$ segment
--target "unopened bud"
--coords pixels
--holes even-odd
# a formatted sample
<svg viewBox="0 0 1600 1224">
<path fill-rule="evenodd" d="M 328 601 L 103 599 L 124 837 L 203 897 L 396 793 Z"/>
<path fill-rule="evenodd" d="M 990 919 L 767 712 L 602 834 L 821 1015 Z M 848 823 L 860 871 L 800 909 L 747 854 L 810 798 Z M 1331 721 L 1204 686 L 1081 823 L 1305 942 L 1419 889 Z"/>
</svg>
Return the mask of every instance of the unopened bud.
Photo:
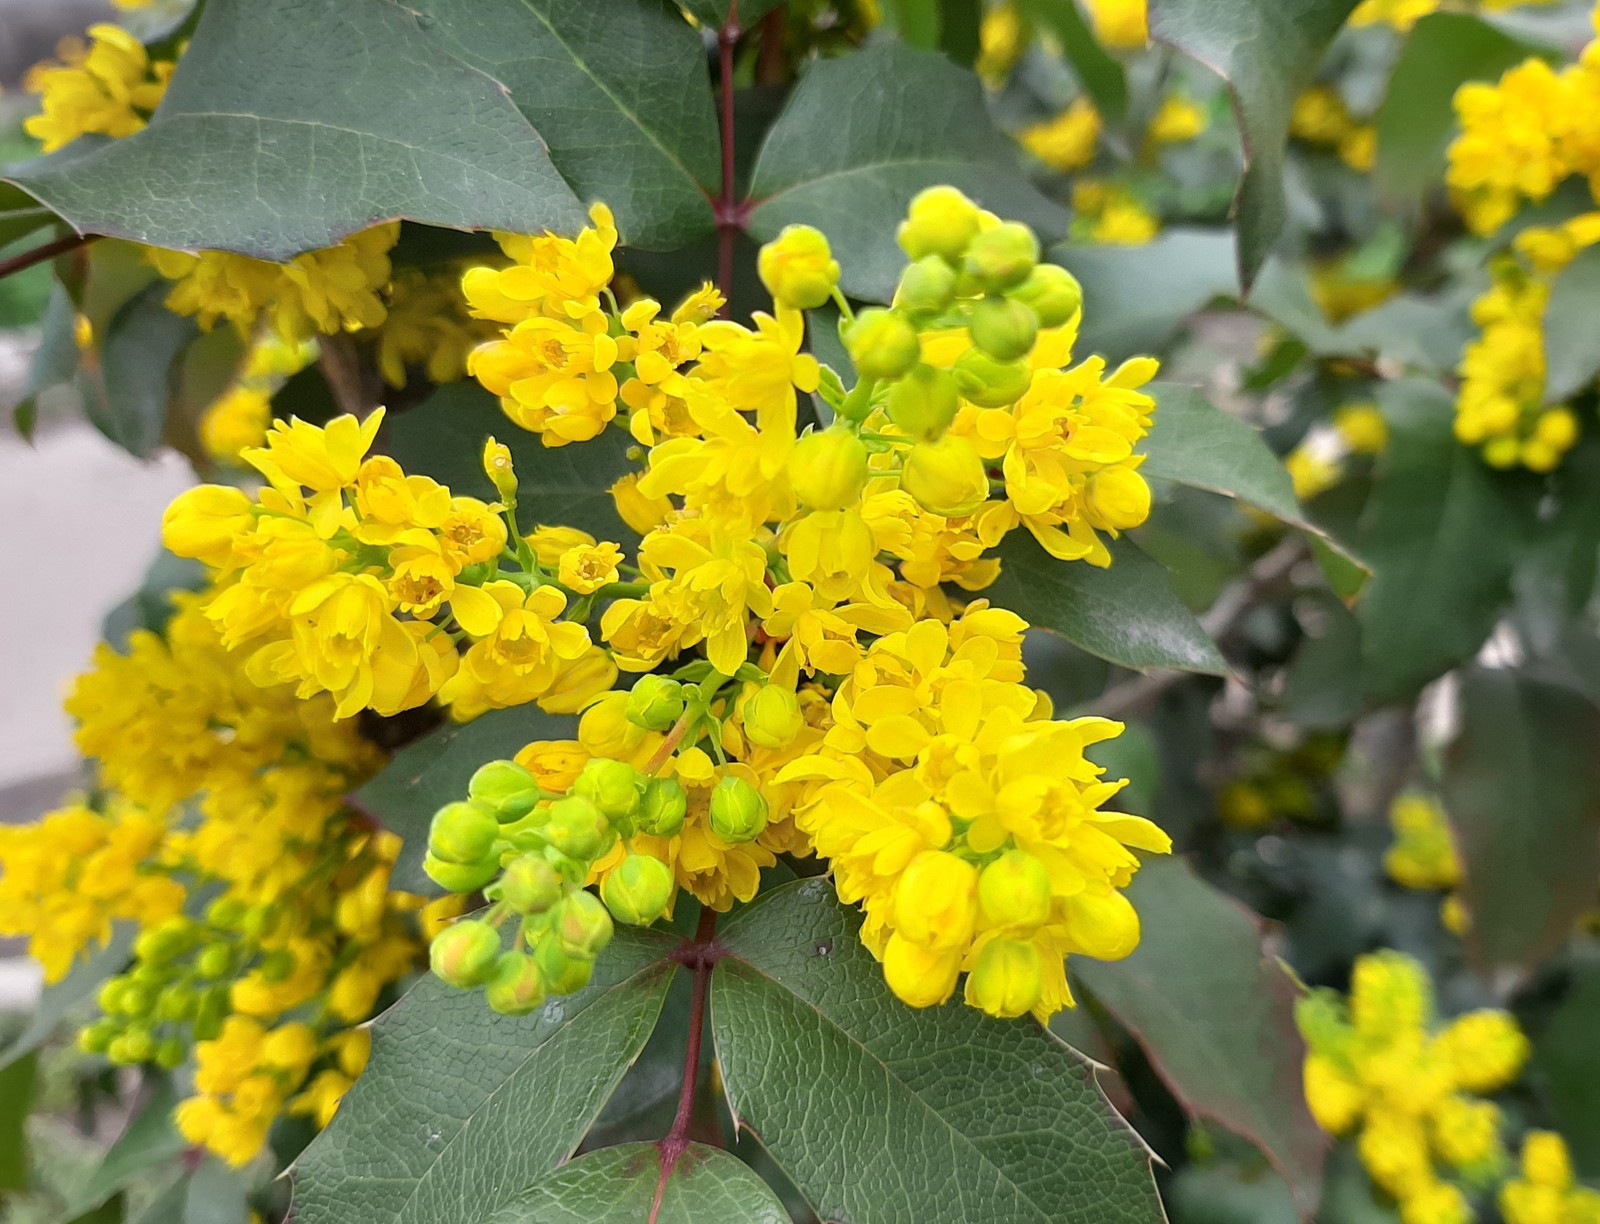
<svg viewBox="0 0 1600 1224">
<path fill-rule="evenodd" d="M 430 962 L 433 973 L 448 984 L 460 989 L 470 989 L 488 981 L 501 954 L 501 938 L 498 932 L 486 922 L 473 919 L 463 919 L 446 927 L 435 936 L 430 947 Z"/>
<path fill-rule="evenodd" d="M 1026 393 L 1031 383 L 1032 371 L 1025 361 L 1000 362 L 975 346 L 958 357 L 951 371 L 961 396 L 982 407 L 1003 407 L 1014 403 Z"/>
<path fill-rule="evenodd" d="M 497 1013 L 507 1015 L 525 1015 L 542 1006 L 546 997 L 545 982 L 533 957 L 519 951 L 506 951 L 498 957 L 485 987 L 485 996 L 490 1008 Z"/>
<path fill-rule="evenodd" d="M 766 684 L 755 691 L 745 702 L 742 709 L 743 726 L 747 738 L 756 745 L 776 750 L 788 747 L 799 734 L 805 723 L 797 694 L 792 690 L 778 684 Z"/>
<path fill-rule="evenodd" d="M 482 462 L 485 473 L 493 484 L 502 499 L 514 505 L 518 486 L 510 450 L 506 445 L 498 442 L 491 436 L 485 442 L 482 457 Z"/>
<path fill-rule="evenodd" d="M 943 1003 L 952 993 L 959 973 L 962 956 L 961 950 L 941 951 L 920 945 L 897 933 L 887 940 L 882 961 L 885 980 L 892 992 L 902 1001 L 913 1007 L 928 1007 Z"/>
<path fill-rule="evenodd" d="M 641 832 L 667 838 L 677 835 L 682 829 L 687 813 L 687 797 L 682 785 L 673 778 L 654 778 L 646 786 L 636 824 Z"/>
<path fill-rule="evenodd" d="M 929 255 L 937 255 L 953 262 L 959 260 L 978 233 L 980 209 L 955 187 L 935 185 L 921 192 L 910 201 L 907 218 L 898 228 L 897 241 L 913 261 Z"/>
<path fill-rule="evenodd" d="M 601 898 L 616 921 L 632 925 L 647 925 L 664 915 L 671 899 L 674 886 L 673 872 L 667 864 L 651 855 L 629 854 L 606 876 L 601 886 Z"/>
<path fill-rule="evenodd" d="M 181 1066 L 187 1057 L 188 1050 L 183 1041 L 175 1037 L 169 1037 L 159 1042 L 155 1050 L 154 1059 L 157 1066 L 169 1071 Z"/>
<path fill-rule="evenodd" d="M 156 999 L 155 1014 L 159 1021 L 173 1023 L 182 1022 L 193 1018 L 199 1005 L 199 995 L 192 987 L 180 984 L 175 984 L 165 989 Z"/>
<path fill-rule="evenodd" d="M 1093 474 L 1087 482 L 1087 498 L 1090 508 L 1103 525 L 1118 530 L 1126 530 L 1141 525 L 1148 517 L 1151 505 L 1151 494 L 1147 481 L 1136 471 L 1126 466 L 1111 466 Z"/>
<path fill-rule="evenodd" d="M 815 511 L 832 511 L 844 509 L 857 501 L 868 478 L 868 453 L 865 445 L 857 435 L 849 429 L 837 425 L 825 430 L 808 432 L 798 439 L 791 454 L 789 472 L 794 493 L 805 506 Z"/>
<path fill-rule="evenodd" d="M 1020 301 L 1003 296 L 991 295 L 976 303 L 971 311 L 970 332 L 974 344 L 998 361 L 1006 362 L 1018 360 L 1029 353 L 1038 334 L 1039 318 L 1032 308 Z"/>
<path fill-rule="evenodd" d="M 424 872 L 439 886 L 452 893 L 470 893 L 482 888 L 499 874 L 499 860 L 492 856 L 474 864 L 462 864 L 447 862 L 437 858 L 430 853 L 424 856 Z"/>
<path fill-rule="evenodd" d="M 972 514 L 988 498 L 989 482 L 983 459 L 968 440 L 948 433 L 937 440 L 917 442 L 907 454 L 901 476 L 901 488 L 928 512 L 948 518 L 959 518 Z"/>
<path fill-rule="evenodd" d="M 946 851 L 923 851 L 913 858 L 901 875 L 894 893 L 894 926 L 900 934 L 915 943 L 934 949 L 954 949 L 963 947 L 971 938 L 976 920 L 978 872 L 972 863 Z"/>
<path fill-rule="evenodd" d="M 826 237 L 815 228 L 805 225 L 789 225 L 782 230 L 777 238 L 761 246 L 758 257 L 758 275 L 777 304 L 802 309 L 814 309 L 827 301 L 838 282 L 840 267 L 833 257 Z"/>
<path fill-rule="evenodd" d="M 1070 321 L 1081 309 L 1083 295 L 1080 283 L 1069 271 L 1055 264 L 1038 264 L 1022 284 L 1010 291 L 1010 297 L 1031 307 L 1043 327 L 1058 327 Z"/>
<path fill-rule="evenodd" d="M 430 825 L 428 851 L 434 857 L 444 862 L 466 865 L 478 863 L 490 856 L 499 832 L 499 825 L 493 814 L 481 806 L 468 802 L 452 802 L 439 809 Z"/>
<path fill-rule="evenodd" d="M 638 809 L 644 780 L 637 770 L 625 762 L 601 757 L 595 757 L 586 762 L 572 786 L 571 794 L 590 800 L 606 818 L 616 822 L 631 822 Z"/>
<path fill-rule="evenodd" d="M 968 246 L 963 261 L 962 270 L 987 292 L 997 293 L 1022 284 L 1038 264 L 1040 250 L 1037 238 L 1027 226 L 1017 222 L 1003 222 L 975 236 Z"/>
<path fill-rule="evenodd" d="M 1013 1018 L 1025 1014 L 1038 1003 L 1042 993 L 1042 967 L 1038 949 L 1033 943 L 997 938 L 983 947 L 967 980 L 966 997 L 971 1004 L 997 1018 Z"/>
<path fill-rule="evenodd" d="M 480 767 L 469 780 L 468 793 L 473 803 L 490 812 L 500 824 L 513 822 L 527 815 L 539 801 L 540 789 L 537 780 L 529 770 L 512 760 L 493 760 Z"/>
<path fill-rule="evenodd" d="M 768 816 L 768 804 L 757 788 L 745 779 L 734 775 L 724 775 L 713 787 L 709 804 L 711 830 L 724 841 L 733 844 L 751 841 L 766 828 Z"/>
<path fill-rule="evenodd" d="M 556 910 L 552 911 L 551 934 L 562 949 L 570 955 L 594 958 L 610 941 L 614 931 L 613 922 L 604 904 L 592 893 L 585 890 L 575 890 L 567 895 Z"/>
<path fill-rule="evenodd" d="M 195 958 L 195 969 L 200 978 L 211 979 L 219 978 L 228 972 L 232 965 L 233 957 L 232 947 L 222 942 L 213 942 L 203 947 Z"/>
<path fill-rule="evenodd" d="M 889 309 L 871 308 L 861 312 L 849 328 L 845 338 L 846 347 L 860 378 L 872 380 L 894 379 L 901 376 L 917 361 L 920 353 L 920 339 L 914 327 L 903 315 Z"/>
<path fill-rule="evenodd" d="M 494 889 L 496 896 L 519 914 L 543 913 L 559 900 L 563 891 L 561 876 L 541 854 L 523 854 L 507 865 Z"/>
<path fill-rule="evenodd" d="M 188 949 L 193 943 L 196 936 L 194 925 L 190 920 L 180 915 L 175 915 L 152 927 L 141 932 L 134 944 L 134 954 L 139 960 L 153 964 L 164 964 Z"/>
<path fill-rule="evenodd" d="M 1038 856 L 1015 848 L 983 868 L 978 881 L 978 895 L 983 914 L 992 926 L 1035 928 L 1049 920 L 1051 906 L 1051 886 L 1047 869 Z"/>
<path fill-rule="evenodd" d="M 268 953 L 262 960 L 257 970 L 262 979 L 270 983 L 279 983 L 285 981 L 295 972 L 296 960 L 293 953 L 287 949 L 280 948 Z"/>
<path fill-rule="evenodd" d="M 916 319 L 939 315 L 949 308 L 955 300 L 957 275 L 950 263 L 937 255 L 929 255 L 913 262 L 903 272 L 893 304 Z"/>
<path fill-rule="evenodd" d="M 569 953 L 556 941 L 545 938 L 536 948 L 534 957 L 542 977 L 552 995 L 565 995 L 574 993 L 588 984 L 592 975 L 594 962 L 592 956 Z"/>
<path fill-rule="evenodd" d="M 931 440 L 939 438 L 955 418 L 959 405 L 959 395 L 954 377 L 948 372 L 920 363 L 892 385 L 888 393 L 886 406 L 889 417 L 897 427 L 913 438 Z"/>
<path fill-rule="evenodd" d="M 591 861 L 606 850 L 616 835 L 605 815 L 592 800 L 578 795 L 570 795 L 551 804 L 550 817 L 541 832 L 549 844 L 564 854 L 576 860 Z"/>
<path fill-rule="evenodd" d="M 77 1038 L 78 1049 L 87 1054 L 104 1054 L 120 1033 L 120 1028 L 115 1021 L 104 1017 L 91 1023 L 79 1031 Z"/>
<path fill-rule="evenodd" d="M 628 722 L 643 729 L 655 731 L 666 731 L 682 716 L 685 704 L 680 682 L 665 676 L 646 674 L 637 681 L 628 695 L 626 703 L 626 717 Z"/>
</svg>

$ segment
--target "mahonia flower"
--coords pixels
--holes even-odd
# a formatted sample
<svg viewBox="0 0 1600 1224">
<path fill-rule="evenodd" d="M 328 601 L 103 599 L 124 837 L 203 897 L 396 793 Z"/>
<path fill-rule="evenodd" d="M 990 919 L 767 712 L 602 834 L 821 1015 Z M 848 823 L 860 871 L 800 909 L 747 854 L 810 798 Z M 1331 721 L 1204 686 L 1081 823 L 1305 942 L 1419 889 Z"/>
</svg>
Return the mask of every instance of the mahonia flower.
<svg viewBox="0 0 1600 1224">
<path fill-rule="evenodd" d="M 121 138 L 142 130 L 164 94 L 174 65 L 171 61 L 151 61 L 142 42 L 118 26 L 104 23 L 89 27 L 90 45 L 87 49 L 68 43 L 63 45 L 63 64 L 41 64 L 28 71 L 23 88 L 40 96 L 41 113 L 24 120 L 24 131 L 42 142 L 42 152 L 49 153 L 88 133 Z"/>
<path fill-rule="evenodd" d="M 1422 890 L 1454 888 L 1460 881 L 1460 866 L 1444 811 L 1436 801 L 1422 794 L 1410 793 L 1398 796 L 1390 806 L 1389 818 L 1396 840 L 1385 854 L 1385 868 L 1392 879 L 1408 888 Z"/>
<path fill-rule="evenodd" d="M 1506 1182 L 1499 1192 L 1499 1208 L 1507 1224 L 1597 1224 L 1600 1220 L 1600 1191 L 1576 1184 L 1566 1141 L 1554 1132 L 1535 1130 L 1524 1136 L 1518 1176 Z"/>
<path fill-rule="evenodd" d="M 1147 0 L 1087 0 L 1095 34 L 1106 46 L 1117 49 L 1140 49 L 1149 42 Z"/>
<path fill-rule="evenodd" d="M 460 276 L 454 273 L 427 273 L 417 268 L 398 268 L 387 288 L 385 315 L 376 336 L 378 369 L 387 384 L 398 389 L 407 385 L 409 368 L 419 368 L 430 382 L 441 384 L 458 381 L 466 376 L 469 358 L 474 348 L 498 334 L 492 322 L 472 317 L 460 288 Z"/>
<path fill-rule="evenodd" d="M 1059 171 L 1070 171 L 1082 168 L 1092 160 L 1103 124 L 1099 113 L 1087 97 L 1080 97 L 1058 115 L 1030 126 L 1019 134 L 1018 139 L 1025 149 L 1048 168 Z"/>
<path fill-rule="evenodd" d="M 1096 179 L 1080 179 L 1073 187 L 1072 204 L 1076 217 L 1073 223 L 1073 236 L 1078 239 L 1106 245 L 1142 245 L 1151 241 L 1159 231 L 1160 220 L 1125 186 Z"/>
<path fill-rule="evenodd" d="M 1372 123 L 1356 119 L 1337 90 L 1332 85 L 1320 84 L 1306 89 L 1295 99 L 1290 116 L 1290 134 L 1316 147 L 1330 149 L 1350 168 L 1363 172 L 1372 170 L 1376 155 L 1376 130 Z"/>
<path fill-rule="evenodd" d="M 1498 1107 L 1481 1097 L 1505 1087 L 1518 1075 L 1530 1052 L 1530 1045 L 1509 1013 L 1487 1009 L 1464 1014 L 1440 1028 L 1434 1022 L 1431 984 L 1419 963 L 1398 953 L 1385 951 L 1357 958 L 1348 1000 L 1321 989 L 1298 1003 L 1295 1017 L 1309 1047 L 1303 1072 L 1307 1104 L 1320 1127 L 1336 1136 L 1356 1134 L 1360 1158 L 1375 1182 L 1400 1203 L 1402 1219 L 1414 1224 L 1440 1220 L 1465 1224 L 1473 1218 L 1463 1186 L 1441 1174 L 1460 1178 L 1469 1189 L 1492 1183 L 1505 1161 Z"/>
<path fill-rule="evenodd" d="M 1146 140 L 1153 145 L 1179 144 L 1193 139 L 1206 130 L 1209 120 L 1206 111 L 1192 100 L 1175 93 L 1164 98 L 1147 126 Z"/>
</svg>

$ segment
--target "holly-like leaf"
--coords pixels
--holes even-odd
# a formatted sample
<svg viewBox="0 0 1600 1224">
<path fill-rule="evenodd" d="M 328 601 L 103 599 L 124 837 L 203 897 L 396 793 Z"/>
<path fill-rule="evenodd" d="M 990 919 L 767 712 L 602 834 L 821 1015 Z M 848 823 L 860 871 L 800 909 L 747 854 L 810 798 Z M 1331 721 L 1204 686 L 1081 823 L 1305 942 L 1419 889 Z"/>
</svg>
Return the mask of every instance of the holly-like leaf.
<svg viewBox="0 0 1600 1224">
<path fill-rule="evenodd" d="M 1222 675 L 1228 666 L 1203 628 L 1173 592 L 1166 569 L 1127 540 L 1111 541 L 1112 565 L 1102 570 L 1080 561 L 1064 562 L 1049 556 L 1023 529 L 1012 532 L 997 552 L 1002 561 L 1001 574 L 984 596 L 1024 617 L 1034 627 L 1056 632 L 1087 652 L 1133 670 L 1164 668 Z"/>
<path fill-rule="evenodd" d="M 295 1165 L 295 1220 L 306 1224 L 479 1224 L 569 1157 L 654 1027 L 674 969 L 669 936 L 623 927 L 599 957 L 591 984 L 524 1017 L 504 1017 L 489 1010 L 481 992 L 458 991 L 429 976 L 374 1023 L 371 1062 L 326 1128 Z"/>
<path fill-rule="evenodd" d="M 123 139 L 73 147 L 10 171 L 10 178 L 82 231 L 123 236 L 162 247 L 226 249 L 279 261 L 378 222 L 402 217 L 446 227 L 571 232 L 583 223 L 583 203 L 600 197 L 612 204 L 628 241 L 660 247 L 689 239 L 713 225 L 706 189 L 715 189 L 717 137 L 702 42 L 687 24 L 651 0 L 611 0 L 603 5 L 527 0 L 230 0 L 206 5 L 162 103 L 147 129 Z"/>
<path fill-rule="evenodd" d="M 842 287 L 854 297 L 887 302 L 906 260 L 894 237 L 911 197 L 929 185 L 951 183 L 1000 216 L 1028 221 L 1047 238 L 1065 231 L 1066 213 L 1030 187 L 1018 164 L 1014 143 L 997 132 L 989 119 L 978 79 L 937 53 L 888 42 L 844 57 L 814 61 L 768 134 L 753 172 L 749 229 L 759 241 L 771 239 L 788 223 L 807 223 L 824 231 L 842 267 Z"/>
<path fill-rule="evenodd" d="M 1038 1221 L 1152 1222 L 1162 1220 L 1144 1145 L 1109 1106 L 1082 1058 L 1030 1020 L 997 1022 L 955 1000 L 938 1009 L 911 1009 L 889 994 L 880 967 L 858 941 L 859 914 L 836 901 L 830 882 L 821 878 L 794 882 L 768 894 L 732 920 L 719 937 L 729 953 L 713 970 L 711 1005 L 717 1053 L 733 1116 L 756 1136 L 824 1219 L 870 1224 L 891 1221 L 959 1219 L 974 1224 Z"/>
<path fill-rule="evenodd" d="M 1544 317 L 1544 343 L 1547 365 L 1545 400 L 1552 403 L 1564 401 L 1586 388 L 1600 371 L 1600 343 L 1591 327 L 1584 327 L 1585 319 L 1592 315 L 1593 304 L 1600 295 L 1600 249 L 1592 247 L 1579 252 L 1569 265 L 1559 272 L 1551 285 Z"/>
<path fill-rule="evenodd" d="M 170 398 L 173 393 L 178 359 L 188 345 L 201 334 L 195 319 L 171 313 L 163 303 L 170 287 L 159 281 L 137 293 L 114 314 L 100 346 L 98 368 L 85 368 L 83 376 L 85 410 L 92 423 L 112 442 L 139 458 L 149 458 L 162 444 Z"/>
<path fill-rule="evenodd" d="M 1460 733 L 1445 751 L 1443 796 L 1463 866 L 1462 898 L 1471 917 L 1465 940 L 1470 958 L 1487 974 L 1518 976 L 1565 941 L 1579 916 L 1594 905 L 1600 857 L 1600 708 L 1570 688 L 1504 669 L 1471 668 L 1460 673 Z"/>
<path fill-rule="evenodd" d="M 772 1192 L 751 1169 L 729 1153 L 700 1144 L 691 1144 L 665 1169 L 661 1144 L 632 1143 L 588 1152 L 533 1183 L 513 1201 L 489 1218 L 488 1224 L 636 1224 L 647 1220 L 654 1224 L 787 1224 L 790 1217 Z"/>
<path fill-rule="evenodd" d="M 446 724 L 406 746 L 374 777 L 350 796 L 354 806 L 403 838 L 401 849 L 392 873 L 392 888 L 433 896 L 441 890 L 421 870 L 433 814 L 445 803 L 465 799 L 470 776 L 488 760 L 509 758 L 533 740 L 571 738 L 575 725 L 571 718 L 545 714 L 532 704 L 488 712 L 470 722 Z"/>
<path fill-rule="evenodd" d="M 1236 201 L 1239 281 L 1247 291 L 1282 230 L 1288 214 L 1283 174 L 1290 113 L 1294 99 L 1311 81 L 1323 52 L 1355 6 L 1354 0 L 1150 0 L 1149 24 L 1152 38 L 1179 50 L 1213 69 L 1228 82 L 1243 139 L 1245 170 Z"/>
<path fill-rule="evenodd" d="M 1160 1076 L 1192 1115 L 1213 1119 L 1257 1145 L 1289 1184 L 1301 1217 L 1310 1218 L 1317 1205 L 1326 1139 L 1308 1112 L 1300 1079 L 1305 1047 L 1292 1017 L 1297 990 L 1284 967 L 1264 954 L 1258 922 L 1246 909 L 1194 875 L 1182 860 L 1147 861 L 1127 890 L 1141 919 L 1142 935 L 1138 949 L 1123 962 L 1107 963 L 1076 957 L 1069 966 L 1093 995 L 1136 1037 Z"/>
<path fill-rule="evenodd" d="M 1521 475 L 1490 470 L 1477 451 L 1460 444 L 1452 434 L 1452 401 L 1448 392 L 1434 383 L 1390 383 L 1382 393 L 1390 426 L 1390 444 L 1377 474 L 1359 550 L 1374 572 L 1356 611 L 1362 628 L 1363 676 L 1367 693 L 1379 701 L 1408 701 L 1428 682 L 1476 653 L 1509 601 L 1511 576 L 1536 491 Z"/>
<path fill-rule="evenodd" d="M 80 961 L 61 981 L 46 987 L 22 1031 L 11 1043 L 0 1050 L 0 1069 L 7 1066 L 41 1046 L 53 1036 L 67 1012 L 93 997 L 105 980 L 122 971 L 128 960 L 136 929 L 131 923 L 116 923 L 107 944 Z"/>
</svg>

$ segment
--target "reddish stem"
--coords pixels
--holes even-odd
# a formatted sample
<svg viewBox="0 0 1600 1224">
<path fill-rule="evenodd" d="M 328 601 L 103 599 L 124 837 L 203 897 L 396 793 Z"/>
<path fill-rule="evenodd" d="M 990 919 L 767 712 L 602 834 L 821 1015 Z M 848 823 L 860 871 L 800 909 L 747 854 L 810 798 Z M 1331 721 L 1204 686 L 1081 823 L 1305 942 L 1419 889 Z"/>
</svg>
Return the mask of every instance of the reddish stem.
<svg viewBox="0 0 1600 1224">
<path fill-rule="evenodd" d="M 732 289 L 735 242 L 744 219 L 736 199 L 734 155 L 734 52 L 742 31 L 737 19 L 737 4 L 735 0 L 728 21 L 718 34 L 719 76 L 721 96 L 721 191 L 714 209 L 718 230 L 718 287 L 725 301 L 722 313 L 726 314 Z"/>
<path fill-rule="evenodd" d="M 684 947 L 677 959 L 693 970 L 692 994 L 683 1074 L 678 1108 L 668 1135 L 657 1143 L 661 1161 L 661 1171 L 649 1218 L 650 1224 L 656 1224 L 665 1188 L 678 1160 L 690 1145 L 689 1133 L 696 1099 L 707 1000 L 712 969 L 721 954 L 714 941 L 718 913 L 705 906 L 701 911 L 694 942 Z"/>
<path fill-rule="evenodd" d="M 0 280 L 34 265 L 83 246 L 95 240 L 99 235 L 73 233 L 60 237 L 38 247 L 0 262 Z"/>
</svg>

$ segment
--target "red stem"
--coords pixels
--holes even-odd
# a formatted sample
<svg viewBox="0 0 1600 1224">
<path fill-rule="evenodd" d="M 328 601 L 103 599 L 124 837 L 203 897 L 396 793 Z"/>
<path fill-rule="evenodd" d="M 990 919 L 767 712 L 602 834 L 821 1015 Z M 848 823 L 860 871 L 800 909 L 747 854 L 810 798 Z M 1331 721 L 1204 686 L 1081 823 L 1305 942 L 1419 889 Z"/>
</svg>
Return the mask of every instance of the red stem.
<svg viewBox="0 0 1600 1224">
<path fill-rule="evenodd" d="M 661 1157 L 661 1171 L 649 1219 L 652 1224 L 656 1222 L 666 1186 L 677 1161 L 690 1144 L 689 1134 L 697 1093 L 707 1000 L 712 969 L 719 956 L 714 940 L 718 913 L 705 906 L 701 912 L 694 942 L 684 947 L 676 959 L 693 969 L 692 995 L 684 1067 L 678 1108 L 668 1135 L 656 1143 Z"/>
<path fill-rule="evenodd" d="M 727 314 L 726 300 L 731 297 L 736 236 L 742 226 L 743 218 L 736 199 L 734 156 L 734 52 L 742 31 L 737 20 L 737 0 L 734 1 L 727 24 L 719 31 L 718 42 L 721 101 L 721 191 L 715 209 L 718 232 L 718 287 L 725 301 L 722 314 Z"/>
<path fill-rule="evenodd" d="M 34 265 L 83 246 L 96 239 L 98 235 L 73 233 L 58 238 L 31 250 L 0 262 L 0 280 Z"/>
</svg>

